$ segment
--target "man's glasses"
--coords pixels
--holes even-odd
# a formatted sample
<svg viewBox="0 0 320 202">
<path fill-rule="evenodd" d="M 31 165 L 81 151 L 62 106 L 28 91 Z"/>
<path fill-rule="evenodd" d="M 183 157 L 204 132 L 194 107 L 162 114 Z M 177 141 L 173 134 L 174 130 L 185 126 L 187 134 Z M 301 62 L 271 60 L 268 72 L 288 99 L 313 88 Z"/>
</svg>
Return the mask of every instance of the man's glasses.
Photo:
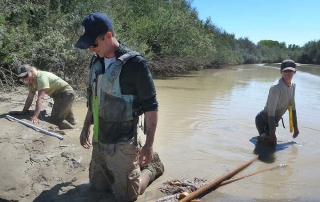
<svg viewBox="0 0 320 202">
<path fill-rule="evenodd" d="M 98 45 L 98 41 L 101 39 L 103 39 L 104 35 L 101 35 L 91 46 L 91 48 L 96 48 Z"/>
</svg>

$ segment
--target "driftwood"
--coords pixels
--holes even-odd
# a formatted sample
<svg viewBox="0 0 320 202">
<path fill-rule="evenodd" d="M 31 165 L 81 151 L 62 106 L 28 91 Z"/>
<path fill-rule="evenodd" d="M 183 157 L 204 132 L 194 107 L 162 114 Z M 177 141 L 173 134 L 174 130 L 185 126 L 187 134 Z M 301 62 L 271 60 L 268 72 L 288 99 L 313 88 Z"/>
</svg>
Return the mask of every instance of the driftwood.
<svg viewBox="0 0 320 202">
<path fill-rule="evenodd" d="M 206 185 L 191 193 L 180 201 L 182 202 L 186 202 L 191 200 L 200 195 L 213 188 L 217 186 L 225 180 L 230 178 L 242 170 L 253 162 L 257 160 L 259 156 L 255 156 L 255 157 L 246 163 L 227 173 L 215 180 Z"/>
<path fill-rule="evenodd" d="M 275 166 L 265 169 L 248 174 L 243 176 L 232 179 L 226 180 L 222 182 L 222 183 L 215 187 L 217 188 L 228 184 L 245 178 L 261 173 L 266 171 L 270 171 L 279 168 L 283 168 L 287 165 L 285 164 L 281 164 L 276 166 Z M 175 202 L 179 201 L 179 199 L 180 193 L 177 193 L 167 196 L 154 200 L 148 201 L 151 202 Z M 182 184 L 177 183 L 177 180 L 173 181 L 172 180 L 172 184 L 176 184 L 178 186 L 184 185 Z"/>
</svg>

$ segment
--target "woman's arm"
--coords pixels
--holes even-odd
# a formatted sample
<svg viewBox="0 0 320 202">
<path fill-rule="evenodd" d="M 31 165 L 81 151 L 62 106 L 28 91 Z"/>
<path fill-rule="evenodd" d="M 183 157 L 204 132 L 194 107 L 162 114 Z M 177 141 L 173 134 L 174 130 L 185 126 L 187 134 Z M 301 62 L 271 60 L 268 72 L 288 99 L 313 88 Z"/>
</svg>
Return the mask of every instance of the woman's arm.
<svg viewBox="0 0 320 202">
<path fill-rule="evenodd" d="M 29 92 L 27 99 L 26 99 L 24 107 L 21 113 L 24 114 L 27 112 L 28 112 L 29 109 L 31 105 L 34 98 L 34 93 L 30 91 Z"/>
<path fill-rule="evenodd" d="M 37 123 L 39 122 L 38 117 L 38 116 L 40 113 L 40 112 L 43 102 L 45 95 L 45 90 L 47 89 L 41 89 L 43 90 L 39 90 L 38 93 L 38 98 L 36 102 L 36 108 L 34 114 L 31 119 L 32 124 L 33 123 Z"/>
</svg>

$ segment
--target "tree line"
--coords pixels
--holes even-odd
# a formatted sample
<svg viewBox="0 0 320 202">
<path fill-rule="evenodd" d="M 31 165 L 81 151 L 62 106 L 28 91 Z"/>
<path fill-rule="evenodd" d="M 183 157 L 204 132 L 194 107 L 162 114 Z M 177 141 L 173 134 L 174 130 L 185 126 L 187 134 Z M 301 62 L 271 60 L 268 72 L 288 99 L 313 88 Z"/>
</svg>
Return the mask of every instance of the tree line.
<svg viewBox="0 0 320 202">
<path fill-rule="evenodd" d="M 207 68 L 220 68 L 228 65 L 258 63 L 269 63 L 280 62 L 285 59 L 290 58 L 300 63 L 320 64 L 320 40 L 307 42 L 304 46 L 300 47 L 298 45 L 269 40 L 262 40 L 256 44 L 246 38 L 240 38 L 236 39 L 234 34 L 228 33 L 222 28 L 215 26 L 209 17 L 204 21 L 199 19 L 197 10 L 191 6 L 191 1 L 184 0 L 56 0 L 1 0 L 0 5 L 0 85 L 10 85 L 15 82 L 16 77 L 14 69 L 21 64 L 28 63 L 34 65 L 40 69 L 53 72 L 62 77 L 75 87 L 83 90 L 86 84 L 89 61 L 91 56 L 86 50 L 80 50 L 73 47 L 79 36 L 80 25 L 84 17 L 92 12 L 102 12 L 107 14 L 113 22 L 117 39 L 144 55 L 149 61 L 151 70 L 154 76 L 169 76 L 185 72 Z"/>
</svg>

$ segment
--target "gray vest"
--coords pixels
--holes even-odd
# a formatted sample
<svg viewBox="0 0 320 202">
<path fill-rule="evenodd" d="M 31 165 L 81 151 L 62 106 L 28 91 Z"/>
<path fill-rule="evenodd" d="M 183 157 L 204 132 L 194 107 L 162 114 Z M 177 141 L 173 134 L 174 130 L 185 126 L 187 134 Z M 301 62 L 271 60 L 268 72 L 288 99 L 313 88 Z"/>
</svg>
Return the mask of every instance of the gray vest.
<svg viewBox="0 0 320 202">
<path fill-rule="evenodd" d="M 89 109 L 93 112 L 94 116 L 94 121 L 95 125 L 94 132 L 95 140 L 99 139 L 97 133 L 105 133 L 98 128 L 100 124 L 104 124 L 106 122 L 123 122 L 133 120 L 133 113 L 132 106 L 134 95 L 123 95 L 121 92 L 119 77 L 123 66 L 129 59 L 140 54 L 134 51 L 129 51 L 129 52 L 121 56 L 114 62 L 104 71 L 103 67 L 99 61 L 93 61 L 91 68 L 89 77 L 88 100 Z M 98 99 L 97 106 L 94 106 L 94 98 Z"/>
</svg>

